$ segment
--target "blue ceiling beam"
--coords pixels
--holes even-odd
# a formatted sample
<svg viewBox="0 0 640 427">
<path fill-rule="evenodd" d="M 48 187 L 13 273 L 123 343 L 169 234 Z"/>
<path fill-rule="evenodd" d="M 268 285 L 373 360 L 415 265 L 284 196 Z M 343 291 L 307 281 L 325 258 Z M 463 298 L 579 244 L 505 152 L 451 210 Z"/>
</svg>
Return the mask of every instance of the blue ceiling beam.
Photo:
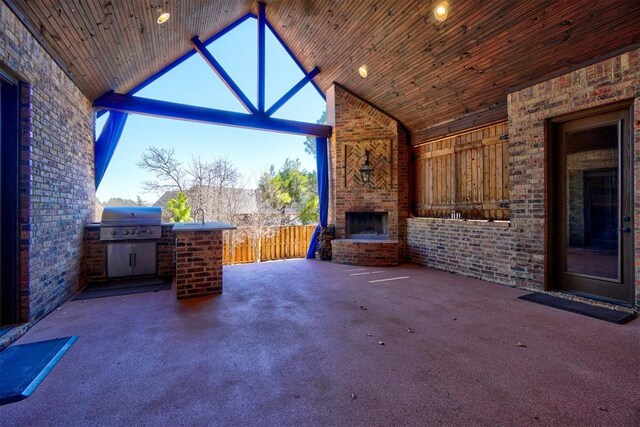
<svg viewBox="0 0 640 427">
<path fill-rule="evenodd" d="M 196 35 L 191 40 L 195 49 L 208 64 L 212 69 L 220 78 L 227 87 L 234 95 L 247 111 L 255 115 L 258 111 L 253 104 L 244 93 L 222 66 L 206 48 Z"/>
<path fill-rule="evenodd" d="M 271 31 L 275 37 L 288 54 L 301 71 L 306 75 L 307 73 L 306 69 L 302 64 L 297 58 L 280 36 L 272 25 L 266 20 L 266 25 Z M 314 87 L 323 100 L 326 100 L 326 97 L 324 93 L 317 84 L 317 83 L 312 80 L 311 83 Z"/>
<path fill-rule="evenodd" d="M 117 111 L 125 113 L 146 115 L 164 118 L 184 120 L 212 124 L 246 128 L 278 132 L 329 138 L 333 129 L 330 126 L 273 118 L 258 114 L 248 114 L 240 113 L 156 100 L 117 93 L 109 93 L 94 101 L 94 109 L 101 110 Z"/>
<path fill-rule="evenodd" d="M 265 81 L 266 77 L 265 66 L 266 61 L 265 56 L 265 41 L 266 19 L 266 4 L 263 2 L 259 2 L 258 5 L 259 10 L 258 17 L 258 85 L 258 109 L 260 113 L 264 113 L 265 109 Z"/>
<path fill-rule="evenodd" d="M 295 85 L 277 101 L 269 108 L 265 114 L 268 116 L 272 115 L 288 101 L 298 92 L 320 72 L 319 68 L 315 67 L 314 69 L 305 76 Z"/>
<path fill-rule="evenodd" d="M 127 92 L 127 94 L 132 95 L 138 92 L 182 63 L 191 57 L 196 54 L 196 50 L 192 49 L 143 81 Z M 232 23 L 217 33 L 206 39 L 202 43 L 205 47 L 231 31 L 250 18 L 256 18 L 256 15 L 252 13 L 248 13 Z M 97 117 L 99 117 L 107 111 L 98 111 Z M 100 97 L 107 95 L 113 91 L 109 91 Z"/>
</svg>

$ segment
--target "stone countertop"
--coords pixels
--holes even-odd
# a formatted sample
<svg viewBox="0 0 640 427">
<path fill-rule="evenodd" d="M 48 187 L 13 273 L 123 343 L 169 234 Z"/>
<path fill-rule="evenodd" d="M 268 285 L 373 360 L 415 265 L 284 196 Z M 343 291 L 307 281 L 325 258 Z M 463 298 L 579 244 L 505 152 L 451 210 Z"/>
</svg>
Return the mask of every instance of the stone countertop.
<svg viewBox="0 0 640 427">
<path fill-rule="evenodd" d="M 203 223 L 199 222 L 191 222 L 189 223 L 177 223 L 173 226 L 172 230 L 175 232 L 183 232 L 206 231 L 234 230 L 238 227 L 222 222 L 207 222 Z"/>
<path fill-rule="evenodd" d="M 93 229 L 95 228 L 99 229 L 101 227 L 101 223 L 99 222 L 90 222 L 92 223 L 85 224 L 85 228 L 89 229 Z M 176 224 L 172 222 L 162 222 L 161 225 L 163 227 L 172 227 Z"/>
</svg>

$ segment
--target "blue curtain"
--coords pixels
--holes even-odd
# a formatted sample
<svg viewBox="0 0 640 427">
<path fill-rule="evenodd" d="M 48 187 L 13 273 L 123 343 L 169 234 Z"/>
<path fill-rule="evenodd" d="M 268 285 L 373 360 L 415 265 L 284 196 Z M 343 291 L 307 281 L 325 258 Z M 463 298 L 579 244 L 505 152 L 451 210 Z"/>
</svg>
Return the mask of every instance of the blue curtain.
<svg viewBox="0 0 640 427">
<path fill-rule="evenodd" d="M 123 131 L 128 114 L 124 113 L 111 111 L 99 137 L 96 141 L 94 149 L 95 175 L 95 188 L 97 189 L 106 171 Z"/>
<path fill-rule="evenodd" d="M 328 180 L 328 157 L 327 138 L 317 137 L 316 140 L 316 151 L 317 169 L 318 183 L 319 205 L 319 214 L 320 224 L 317 226 L 312 238 L 307 254 L 307 258 L 314 258 L 317 244 L 318 233 L 321 227 L 327 227 L 328 209 L 329 183 Z"/>
</svg>

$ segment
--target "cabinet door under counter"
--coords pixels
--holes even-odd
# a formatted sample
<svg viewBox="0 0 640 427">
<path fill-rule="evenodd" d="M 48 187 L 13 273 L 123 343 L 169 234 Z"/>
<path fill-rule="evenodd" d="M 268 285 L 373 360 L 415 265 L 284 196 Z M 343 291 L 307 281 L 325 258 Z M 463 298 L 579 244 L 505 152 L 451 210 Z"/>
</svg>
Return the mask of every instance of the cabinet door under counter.
<svg viewBox="0 0 640 427">
<path fill-rule="evenodd" d="M 157 268 L 157 242 L 141 242 L 107 243 L 107 276 L 110 278 L 156 274 Z"/>
</svg>

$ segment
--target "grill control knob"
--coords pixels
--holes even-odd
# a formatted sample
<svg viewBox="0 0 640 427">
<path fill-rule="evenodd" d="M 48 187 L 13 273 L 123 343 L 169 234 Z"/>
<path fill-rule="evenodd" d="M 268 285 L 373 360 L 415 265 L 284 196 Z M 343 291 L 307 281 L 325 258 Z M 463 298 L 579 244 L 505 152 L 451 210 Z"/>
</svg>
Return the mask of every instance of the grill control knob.
<svg viewBox="0 0 640 427">
<path fill-rule="evenodd" d="M 126 229 L 123 234 L 126 235 L 130 234 L 129 233 L 128 229 L 127 231 Z"/>
<path fill-rule="evenodd" d="M 112 236 L 116 236 L 117 232 L 116 230 L 112 230 L 111 233 Z"/>
</svg>

